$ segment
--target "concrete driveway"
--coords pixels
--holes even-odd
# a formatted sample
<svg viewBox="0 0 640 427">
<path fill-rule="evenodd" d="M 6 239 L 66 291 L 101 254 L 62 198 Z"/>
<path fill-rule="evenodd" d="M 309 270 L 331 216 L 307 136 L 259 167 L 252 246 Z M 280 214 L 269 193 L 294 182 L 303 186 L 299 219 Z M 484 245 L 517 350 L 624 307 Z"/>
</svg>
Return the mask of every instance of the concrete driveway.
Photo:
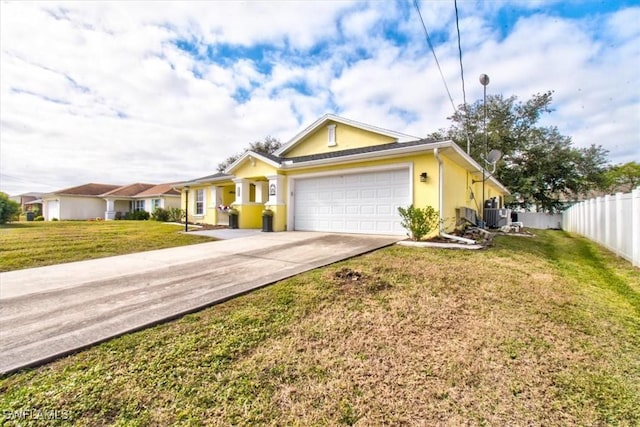
<svg viewBox="0 0 640 427">
<path fill-rule="evenodd" d="M 235 239 L 31 269 L 0 273 L 0 373 L 6 374 L 24 367 L 35 366 L 122 334 L 147 327 L 212 305 L 296 274 L 390 245 L 398 241 L 399 237 L 305 232 L 282 232 L 278 233 L 261 233 Z"/>
</svg>

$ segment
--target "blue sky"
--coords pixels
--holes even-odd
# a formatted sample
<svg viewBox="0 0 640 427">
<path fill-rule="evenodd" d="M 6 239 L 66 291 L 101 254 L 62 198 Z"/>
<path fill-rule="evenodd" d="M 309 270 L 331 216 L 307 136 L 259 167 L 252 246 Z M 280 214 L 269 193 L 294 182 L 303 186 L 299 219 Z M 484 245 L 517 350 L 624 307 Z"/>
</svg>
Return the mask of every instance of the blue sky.
<svg viewBox="0 0 640 427">
<path fill-rule="evenodd" d="M 288 1 L 240 2 L 0 2 L 0 190 L 13 194 L 31 191 L 51 191 L 88 182 L 123 184 L 133 182 L 174 182 L 214 173 L 217 163 L 254 141 L 271 134 L 284 142 L 326 112 L 421 137 L 446 126 L 453 111 L 412 1 Z M 477 77 L 484 72 L 492 78 L 487 91 L 526 100 L 538 92 L 554 90 L 553 113 L 543 118 L 543 124 L 556 126 L 579 147 L 598 143 L 608 149 L 611 163 L 640 161 L 640 31 L 639 1 L 462 1 L 458 2 L 467 102 L 475 102 L 483 93 Z M 453 1 L 419 1 L 422 13 L 455 105 L 463 103 Z"/>
</svg>

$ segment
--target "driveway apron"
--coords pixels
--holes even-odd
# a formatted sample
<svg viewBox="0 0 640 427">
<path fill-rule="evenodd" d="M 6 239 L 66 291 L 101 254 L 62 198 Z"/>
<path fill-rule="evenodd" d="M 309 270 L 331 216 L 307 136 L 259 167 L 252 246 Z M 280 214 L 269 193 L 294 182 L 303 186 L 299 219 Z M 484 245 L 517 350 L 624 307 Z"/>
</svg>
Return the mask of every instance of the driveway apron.
<svg viewBox="0 0 640 427">
<path fill-rule="evenodd" d="M 44 363 L 114 337 L 182 316 L 297 274 L 390 245 L 402 239 L 398 237 L 308 232 L 282 232 L 278 233 L 263 233 L 235 239 L 31 269 L 0 273 L 0 373 L 5 374 Z"/>
</svg>

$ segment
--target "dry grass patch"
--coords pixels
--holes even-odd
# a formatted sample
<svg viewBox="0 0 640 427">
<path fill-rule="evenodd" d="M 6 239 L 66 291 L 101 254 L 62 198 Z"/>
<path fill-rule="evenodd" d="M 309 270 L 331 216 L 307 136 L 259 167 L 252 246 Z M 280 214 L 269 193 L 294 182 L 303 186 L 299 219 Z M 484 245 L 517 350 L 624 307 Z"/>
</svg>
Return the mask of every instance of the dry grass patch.
<svg viewBox="0 0 640 427">
<path fill-rule="evenodd" d="M 537 239 L 500 238 L 489 251 L 468 252 L 392 247 L 299 276 L 172 323 L 117 339 L 48 366 L 7 377 L 0 384 L 0 409 L 13 410 L 27 407 L 69 409 L 74 416 L 68 423 L 83 425 L 451 425 L 635 425 L 640 418 L 640 314 L 634 304 L 640 284 L 636 271 L 584 240 L 556 232 L 541 232 Z"/>
</svg>

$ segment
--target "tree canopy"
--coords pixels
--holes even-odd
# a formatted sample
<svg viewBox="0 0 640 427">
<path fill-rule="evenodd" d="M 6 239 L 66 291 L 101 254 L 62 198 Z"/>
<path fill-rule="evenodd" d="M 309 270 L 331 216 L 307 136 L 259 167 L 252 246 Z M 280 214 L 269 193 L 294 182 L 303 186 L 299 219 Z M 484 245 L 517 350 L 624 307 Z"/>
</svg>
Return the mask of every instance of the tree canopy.
<svg viewBox="0 0 640 427">
<path fill-rule="evenodd" d="M 542 126 L 538 123 L 543 114 L 551 113 L 552 91 L 536 94 L 525 102 L 519 102 L 515 96 L 487 95 L 487 142 L 485 148 L 484 137 L 484 102 L 480 100 L 471 105 L 464 105 L 450 118 L 452 126 L 430 135 L 435 138 L 451 139 L 464 149 L 470 144 L 470 154 L 480 165 L 487 165 L 483 158 L 486 152 L 496 148 L 504 154 L 498 164 L 495 175 L 513 194 L 506 204 L 513 208 L 533 209 L 537 211 L 555 212 L 562 209 L 564 205 L 590 189 L 599 188 L 603 182 L 607 151 L 600 146 L 592 145 L 587 148 L 573 148 L 571 138 L 563 135 L 553 126 Z"/>
<path fill-rule="evenodd" d="M 603 188 L 608 193 L 619 192 L 628 192 L 639 186 L 640 186 L 640 163 L 634 162 L 629 162 L 624 164 L 616 165 L 609 167 L 604 174 L 604 179 Z"/>
<path fill-rule="evenodd" d="M 0 224 L 4 224 L 11 221 L 15 219 L 16 215 L 20 212 L 20 204 L 10 199 L 8 195 L 4 192 L 0 192 Z"/>
<path fill-rule="evenodd" d="M 248 151 L 251 151 L 262 154 L 271 154 L 280 148 L 282 144 L 278 139 L 271 136 L 267 136 L 263 141 L 257 141 L 250 143 L 248 147 L 244 148 L 244 150 L 229 157 L 222 162 L 218 163 L 217 170 L 219 172 L 223 172 L 226 168 L 237 160 L 245 153 Z"/>
</svg>

